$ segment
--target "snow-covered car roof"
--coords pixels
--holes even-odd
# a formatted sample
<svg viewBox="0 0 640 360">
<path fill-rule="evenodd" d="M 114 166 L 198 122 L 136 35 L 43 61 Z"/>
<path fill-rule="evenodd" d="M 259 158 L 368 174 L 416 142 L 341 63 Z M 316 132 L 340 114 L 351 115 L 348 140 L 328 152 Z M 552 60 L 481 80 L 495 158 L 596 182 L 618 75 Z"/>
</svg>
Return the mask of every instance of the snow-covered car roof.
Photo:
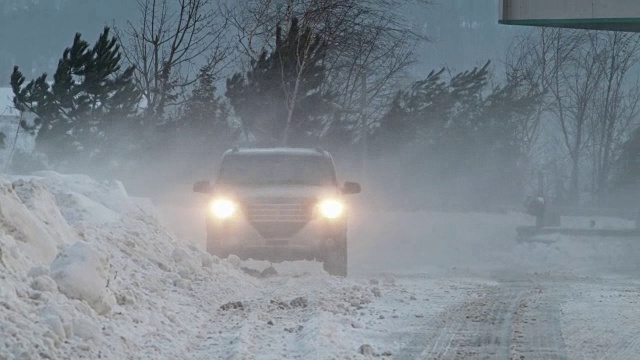
<svg viewBox="0 0 640 360">
<path fill-rule="evenodd" d="M 325 151 L 321 149 L 317 148 L 289 148 L 281 147 L 279 148 L 237 148 L 231 149 L 225 152 L 224 156 L 231 155 L 286 155 L 309 156 L 316 156 L 329 157 L 329 154 Z"/>
</svg>

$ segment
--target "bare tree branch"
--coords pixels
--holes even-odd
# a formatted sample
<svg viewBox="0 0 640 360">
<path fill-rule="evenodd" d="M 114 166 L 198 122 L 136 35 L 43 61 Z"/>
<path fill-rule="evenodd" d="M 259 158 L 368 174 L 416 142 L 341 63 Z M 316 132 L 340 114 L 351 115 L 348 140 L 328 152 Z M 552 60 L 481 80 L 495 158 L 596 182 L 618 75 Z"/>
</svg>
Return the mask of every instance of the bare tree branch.
<svg viewBox="0 0 640 360">
<path fill-rule="evenodd" d="M 350 109 L 342 114 L 342 118 L 355 118 L 357 109 L 361 107 L 361 78 L 366 77 L 367 128 L 381 118 L 406 70 L 416 61 L 414 52 L 417 42 L 429 40 L 414 31 L 400 15 L 397 10 L 411 2 L 395 0 L 242 0 L 234 7 L 227 8 L 226 13 L 231 25 L 238 33 L 238 49 L 245 57 L 255 60 L 262 50 L 273 48 L 273 34 L 278 24 L 287 23 L 294 17 L 301 19 L 301 27 L 308 26 L 327 42 L 328 51 L 324 60 L 326 81 L 323 85 L 325 89 L 337 93 L 337 101 L 342 109 Z M 304 57 L 300 57 L 302 61 L 299 65 L 299 70 L 304 69 Z M 295 98 L 295 87 L 289 97 Z M 428 1 L 414 1 L 424 4 Z"/>
<path fill-rule="evenodd" d="M 147 113 L 161 119 L 164 115 L 167 108 L 182 104 L 181 96 L 197 81 L 198 69 L 204 66 L 212 68 L 226 68 L 230 59 L 231 45 L 226 35 L 229 24 L 227 16 L 223 16 L 223 10 L 212 0 L 137 0 L 140 17 L 139 23 L 129 22 L 125 29 L 118 29 L 117 34 L 124 51 L 125 59 L 136 68 L 135 76 L 147 103 Z"/>
</svg>

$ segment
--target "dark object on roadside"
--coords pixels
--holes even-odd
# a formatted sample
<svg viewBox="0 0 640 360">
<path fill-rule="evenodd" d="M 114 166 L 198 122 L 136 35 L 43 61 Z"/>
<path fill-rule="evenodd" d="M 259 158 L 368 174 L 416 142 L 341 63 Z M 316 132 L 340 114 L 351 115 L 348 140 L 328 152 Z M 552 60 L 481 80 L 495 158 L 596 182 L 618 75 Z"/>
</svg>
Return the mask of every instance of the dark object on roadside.
<svg viewBox="0 0 640 360">
<path fill-rule="evenodd" d="M 221 305 L 220 309 L 224 311 L 233 310 L 244 310 L 244 305 L 239 301 L 235 302 L 231 302 Z"/>
<path fill-rule="evenodd" d="M 281 310 L 287 309 L 289 308 L 289 304 L 281 300 L 277 299 L 272 299 L 270 302 L 272 306 L 276 307 Z"/>
<path fill-rule="evenodd" d="M 241 267 L 241 270 L 245 273 L 251 276 L 258 278 L 264 278 L 268 277 L 277 276 L 278 274 L 277 270 L 271 265 L 271 266 L 261 271 L 254 269 L 253 269 L 246 267 Z"/>
<path fill-rule="evenodd" d="M 284 328 L 284 331 L 291 333 L 303 331 L 304 327 L 303 325 L 299 325 L 296 329 L 296 327 Z"/>
<path fill-rule="evenodd" d="M 277 270 L 272 265 L 268 267 L 261 272 L 262 277 L 268 277 L 277 276 L 278 274 Z"/>
<path fill-rule="evenodd" d="M 540 196 L 529 196 L 525 202 L 525 206 L 528 214 L 536 217 L 536 227 L 540 228 L 544 226 L 545 202 L 544 197 Z"/>
<path fill-rule="evenodd" d="M 261 277 L 262 275 L 262 274 L 259 270 L 253 269 L 246 267 L 241 267 L 241 270 L 248 275 L 255 277 Z"/>
<path fill-rule="evenodd" d="M 374 354 L 374 350 L 372 346 L 368 344 L 365 344 L 361 345 L 358 352 L 361 354 L 365 356 L 373 356 Z"/>
<path fill-rule="evenodd" d="M 308 300 L 304 297 L 298 297 L 290 301 L 291 308 L 292 307 L 299 307 L 306 308 L 308 305 Z"/>
</svg>

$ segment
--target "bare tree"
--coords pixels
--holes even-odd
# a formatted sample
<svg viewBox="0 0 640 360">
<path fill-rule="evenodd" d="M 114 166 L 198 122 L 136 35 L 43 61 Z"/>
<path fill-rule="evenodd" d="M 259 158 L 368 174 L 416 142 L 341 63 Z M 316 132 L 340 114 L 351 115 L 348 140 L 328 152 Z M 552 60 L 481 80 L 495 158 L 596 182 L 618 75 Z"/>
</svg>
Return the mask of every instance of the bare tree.
<svg viewBox="0 0 640 360">
<path fill-rule="evenodd" d="M 508 50 L 506 65 L 507 75 L 515 77 L 529 88 L 547 96 L 538 105 L 535 116 L 521 119 L 521 135 L 529 154 L 536 147 L 542 128 L 541 122 L 548 115 L 552 108 L 557 106 L 559 98 L 553 95 L 560 92 L 559 83 L 553 81 L 553 75 L 558 74 L 568 65 L 577 48 L 585 41 L 582 33 L 559 29 L 547 28 L 541 28 L 516 37 Z M 555 85 L 556 92 L 551 91 Z"/>
<path fill-rule="evenodd" d="M 397 9 L 408 2 L 393 0 L 242 0 L 233 8 L 227 9 L 227 15 L 236 31 L 240 51 L 246 58 L 255 59 L 262 50 L 271 48 L 274 31 L 278 24 L 288 22 L 294 17 L 299 18 L 302 26 L 308 26 L 326 42 L 328 50 L 324 62 L 327 80 L 323 86 L 337 94 L 335 107 L 343 117 L 350 117 L 353 124 L 364 128 L 358 132 L 366 136 L 369 126 L 380 118 L 405 70 L 415 61 L 414 49 L 417 42 L 426 39 L 415 32 L 398 14 Z M 300 73 L 305 69 L 304 55 L 299 62 Z M 295 90 L 289 95 L 294 98 L 298 95 Z M 357 121 L 357 117 L 365 118 L 367 122 Z M 289 118 L 294 114 L 290 107 Z M 429 1 L 415 0 L 421 4 Z M 292 98 L 288 103 L 295 104 Z"/>
<path fill-rule="evenodd" d="M 589 175 L 591 180 L 590 189 L 593 196 L 603 200 L 608 188 L 614 161 L 620 154 L 622 144 L 640 114 L 640 78 L 630 76 L 640 63 L 640 37 L 635 34 L 616 32 L 593 32 L 574 30 L 541 28 L 519 37 L 510 50 L 507 65 L 510 72 L 517 74 L 545 93 L 545 101 L 540 105 L 538 118 L 533 120 L 534 124 L 550 117 L 558 126 L 560 135 L 557 139 L 570 161 L 570 193 L 572 201 L 578 202 L 581 175 Z M 530 126 L 531 131 L 539 131 L 543 126 Z"/>
<path fill-rule="evenodd" d="M 328 86 L 338 92 L 341 106 L 348 109 L 359 109 L 364 110 L 359 115 L 365 121 L 357 121 L 358 133 L 366 137 L 371 128 L 383 115 L 406 71 L 415 61 L 414 51 L 417 42 L 427 40 L 402 23 L 402 18 L 393 15 L 393 2 L 376 3 L 370 0 L 367 7 L 362 6 L 365 2 L 359 2 L 360 7 L 353 4 L 334 10 L 337 16 L 327 14 L 323 20 L 323 28 L 330 29 L 331 38 L 329 42 L 333 51 L 328 54 Z"/>
<path fill-rule="evenodd" d="M 601 69 L 593 59 L 599 55 L 595 51 L 587 46 L 577 47 L 564 68 L 559 68 L 551 74 L 551 92 L 554 99 L 552 110 L 555 114 L 562 130 L 562 138 L 571 159 L 571 173 L 570 192 L 571 200 L 575 203 L 579 203 L 580 197 L 580 165 L 588 140 L 587 126 L 593 119 L 598 87 L 602 77 Z"/>
<path fill-rule="evenodd" d="M 561 144 L 570 162 L 570 202 L 579 203 L 581 186 L 581 165 L 584 161 L 584 156 L 590 142 L 589 126 L 595 120 L 596 104 L 603 73 L 603 68 L 599 64 L 600 52 L 593 46 L 591 41 L 598 33 L 577 30 L 541 28 L 526 35 L 516 43 L 508 66 L 546 95 L 538 111 L 538 117 L 529 121 L 533 123 L 527 128 L 535 132 L 540 131 L 540 121 L 545 118 L 551 118 L 559 130 L 559 137 L 554 140 Z"/>
<path fill-rule="evenodd" d="M 532 69 L 547 70 L 543 67 L 539 67 L 532 64 L 545 59 L 535 59 L 531 54 L 532 46 L 528 41 L 531 37 L 526 37 L 518 39 L 510 46 L 505 63 L 507 76 L 520 85 L 522 89 L 528 88 L 529 90 L 544 94 L 544 84 L 540 79 L 540 73 L 532 73 Z M 537 144 L 541 133 L 541 121 L 545 110 L 544 101 L 540 101 L 536 107 L 536 111 L 525 116 L 520 116 L 514 120 L 518 135 L 524 155 L 528 158 L 532 155 Z"/>
<path fill-rule="evenodd" d="M 286 98 L 287 114 L 283 137 L 283 145 L 287 146 L 289 143 L 290 130 L 296 103 L 298 102 L 298 95 L 300 87 L 300 83 L 304 72 L 306 71 L 308 64 L 312 62 L 312 58 L 316 56 L 318 52 L 325 53 L 322 51 L 314 51 L 314 48 L 322 47 L 324 46 L 314 46 L 313 32 L 309 29 L 301 32 L 301 36 L 305 39 L 296 42 L 298 48 L 294 50 L 298 55 L 294 58 L 297 60 L 294 65 L 295 67 L 294 71 L 293 88 L 289 90 L 285 85 Z M 283 84 L 288 80 L 284 78 L 284 69 L 281 73 Z M 321 41 L 319 36 L 316 41 Z M 282 67 L 282 59 L 280 63 Z M 311 1 L 313 5 L 313 0 Z"/>
<path fill-rule="evenodd" d="M 629 78 L 630 71 L 640 63 L 640 37 L 635 34 L 616 32 L 592 33 L 589 41 L 596 55 L 593 60 L 597 62 L 598 70 L 602 75 L 597 92 L 597 98 L 595 102 L 595 116 L 590 124 L 590 148 L 593 166 L 592 172 L 593 176 L 592 191 L 602 201 L 608 190 L 613 164 L 620 152 L 622 144 L 629 132 L 631 126 L 640 113 L 640 84 L 638 77 Z"/>
<path fill-rule="evenodd" d="M 228 60 L 230 45 L 226 37 L 227 22 L 220 9 L 212 0 L 137 0 L 139 9 L 139 22 L 129 22 L 127 28 L 118 30 L 118 36 L 123 47 L 126 59 L 136 68 L 135 76 L 147 105 L 147 113 L 162 119 L 168 107 L 181 104 L 184 100 L 184 95 L 197 80 L 198 72 L 203 67 L 215 72 L 221 71 Z"/>
</svg>

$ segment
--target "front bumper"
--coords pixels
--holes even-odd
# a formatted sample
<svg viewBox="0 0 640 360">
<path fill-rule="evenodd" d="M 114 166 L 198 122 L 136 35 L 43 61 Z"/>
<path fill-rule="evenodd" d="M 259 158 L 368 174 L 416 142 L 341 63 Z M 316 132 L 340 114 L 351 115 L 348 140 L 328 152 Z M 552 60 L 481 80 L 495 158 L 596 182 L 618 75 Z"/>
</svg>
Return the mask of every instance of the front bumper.
<svg viewBox="0 0 640 360">
<path fill-rule="evenodd" d="M 258 260 L 267 260 L 271 262 L 293 261 L 300 260 L 316 260 L 323 261 L 326 256 L 326 247 L 320 246 L 247 246 L 238 245 L 234 246 L 224 246 L 217 251 L 222 258 L 232 254 L 237 256 L 243 260 L 251 259 Z"/>
<path fill-rule="evenodd" d="M 208 235 L 208 248 L 213 250 L 219 256 L 223 257 L 233 254 L 243 259 L 251 258 L 257 260 L 283 261 L 304 260 L 322 260 L 326 254 L 327 249 L 346 240 L 346 220 L 333 221 L 322 219 L 316 219 L 303 223 L 274 222 L 270 223 L 251 223 L 245 218 L 238 218 L 223 221 L 208 219 L 207 231 Z"/>
</svg>

